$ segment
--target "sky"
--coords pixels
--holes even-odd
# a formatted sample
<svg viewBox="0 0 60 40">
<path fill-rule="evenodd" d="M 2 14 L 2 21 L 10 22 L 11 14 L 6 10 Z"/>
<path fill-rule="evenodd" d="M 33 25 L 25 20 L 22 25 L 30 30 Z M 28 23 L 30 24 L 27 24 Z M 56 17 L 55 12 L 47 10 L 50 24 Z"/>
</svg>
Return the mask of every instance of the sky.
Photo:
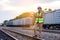
<svg viewBox="0 0 60 40">
<path fill-rule="evenodd" d="M 34 11 L 35 13 L 37 11 L 37 7 L 40 6 L 44 9 L 45 8 L 52 8 L 53 10 L 58 9 L 60 9 L 60 1 L 58 0 L 0 0 L 0 23 L 1 23 L 5 20 L 7 20 L 12 19 L 21 14 L 24 12 Z"/>
</svg>

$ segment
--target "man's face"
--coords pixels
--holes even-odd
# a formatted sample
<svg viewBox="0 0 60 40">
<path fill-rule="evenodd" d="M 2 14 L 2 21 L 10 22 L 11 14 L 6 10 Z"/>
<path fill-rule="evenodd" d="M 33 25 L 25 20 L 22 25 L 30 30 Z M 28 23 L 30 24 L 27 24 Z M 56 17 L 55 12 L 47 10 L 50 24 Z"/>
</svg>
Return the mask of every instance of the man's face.
<svg viewBox="0 0 60 40">
<path fill-rule="evenodd" d="M 40 8 L 38 8 L 38 12 L 39 12 L 43 9 Z"/>
</svg>

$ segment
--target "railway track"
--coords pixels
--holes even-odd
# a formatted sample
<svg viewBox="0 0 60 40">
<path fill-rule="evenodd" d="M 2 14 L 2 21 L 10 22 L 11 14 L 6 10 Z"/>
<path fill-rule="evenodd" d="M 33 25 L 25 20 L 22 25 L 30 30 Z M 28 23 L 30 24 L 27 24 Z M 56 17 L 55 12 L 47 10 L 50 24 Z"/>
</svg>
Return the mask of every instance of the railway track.
<svg viewBox="0 0 60 40">
<path fill-rule="evenodd" d="M 16 38 L 21 40 L 39 40 L 40 39 L 33 38 L 29 36 L 26 37 L 26 35 L 24 36 L 24 34 L 29 34 L 30 33 L 30 35 L 33 34 L 33 32 L 32 29 L 28 29 L 28 28 L 27 29 L 23 29 L 18 27 L 18 28 L 3 28 L 5 31 L 11 34 L 13 36 Z M 42 37 L 44 40 L 60 40 L 60 31 L 59 30 L 47 30 L 47 29 L 43 29 L 42 35 L 43 34 L 43 37 Z M 37 30 L 37 34 L 39 34 L 38 30 Z M 20 33 L 23 33 L 23 34 L 20 34 Z M 7 29 L 6 31 L 5 29 Z M 16 29 L 18 29 L 17 31 Z M 53 33 L 52 31 L 54 31 Z M 11 30 L 9 31 L 9 30 Z M 15 33 L 15 32 L 17 32 Z M 32 35 L 32 36 L 34 36 Z M 21 38 L 23 38 L 21 39 Z M 10 32 L 11 31 L 11 32 Z M 13 32 L 12 31 L 13 31 Z M 58 32 L 58 33 L 57 33 Z M 18 35 L 17 35 L 18 34 Z M 22 36 L 22 37 L 21 36 Z M 24 37 L 23 36 L 24 36 Z"/>
<path fill-rule="evenodd" d="M 15 39 L 11 37 L 2 31 L 0 29 L 0 40 L 15 40 Z"/>
<path fill-rule="evenodd" d="M 60 34 L 60 30 L 52 30 L 46 29 L 42 29 L 43 32 L 55 33 Z M 23 29 L 26 30 L 34 30 L 32 29 Z M 35 29 L 38 31 L 39 31 L 39 29 Z"/>
<path fill-rule="evenodd" d="M 49 30 L 46 29 L 41 30 L 44 32 L 55 33 L 60 34 L 60 31 L 58 30 L 51 30 L 47 29 Z"/>
<path fill-rule="evenodd" d="M 32 37 L 22 34 L 15 32 L 5 29 L 2 30 L 7 33 L 8 33 L 13 36 L 18 40 L 40 40 L 40 39 Z"/>
</svg>

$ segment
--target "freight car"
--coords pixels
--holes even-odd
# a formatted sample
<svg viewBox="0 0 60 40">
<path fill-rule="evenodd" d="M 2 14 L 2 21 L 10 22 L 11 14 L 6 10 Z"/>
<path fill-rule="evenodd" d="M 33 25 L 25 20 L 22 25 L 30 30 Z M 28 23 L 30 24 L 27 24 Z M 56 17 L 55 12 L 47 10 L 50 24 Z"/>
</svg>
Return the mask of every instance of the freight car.
<svg viewBox="0 0 60 40">
<path fill-rule="evenodd" d="M 60 28 L 60 9 L 56 10 L 55 10 L 51 12 L 45 14 L 44 19 L 44 23 L 43 28 L 54 29 Z"/>
<path fill-rule="evenodd" d="M 19 27 L 24 26 L 28 26 L 32 25 L 32 18 L 28 17 L 20 19 L 19 19 L 7 22 L 6 25 L 7 26 L 15 26 L 13 27 L 18 26 L 16 27 L 21 26 Z"/>
<path fill-rule="evenodd" d="M 8 21 L 7 23 L 6 21 L 6 26 L 8 26 L 12 27 L 13 25 L 13 21 Z"/>
</svg>

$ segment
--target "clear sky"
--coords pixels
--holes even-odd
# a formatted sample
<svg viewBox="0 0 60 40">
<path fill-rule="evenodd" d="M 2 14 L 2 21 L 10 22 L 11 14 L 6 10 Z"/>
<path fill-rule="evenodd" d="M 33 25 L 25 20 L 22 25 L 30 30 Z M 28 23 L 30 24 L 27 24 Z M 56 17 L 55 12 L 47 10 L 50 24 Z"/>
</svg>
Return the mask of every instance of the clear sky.
<svg viewBox="0 0 60 40">
<path fill-rule="evenodd" d="M 7 20 L 15 18 L 15 17 L 23 12 L 31 11 L 35 11 L 34 12 L 38 10 L 36 9 L 39 5 L 40 6 L 44 9 L 45 8 L 52 8 L 53 10 L 56 9 L 60 9 L 60 1 L 58 0 L 0 0 L 0 23 L 1 23 L 5 20 Z"/>
</svg>

